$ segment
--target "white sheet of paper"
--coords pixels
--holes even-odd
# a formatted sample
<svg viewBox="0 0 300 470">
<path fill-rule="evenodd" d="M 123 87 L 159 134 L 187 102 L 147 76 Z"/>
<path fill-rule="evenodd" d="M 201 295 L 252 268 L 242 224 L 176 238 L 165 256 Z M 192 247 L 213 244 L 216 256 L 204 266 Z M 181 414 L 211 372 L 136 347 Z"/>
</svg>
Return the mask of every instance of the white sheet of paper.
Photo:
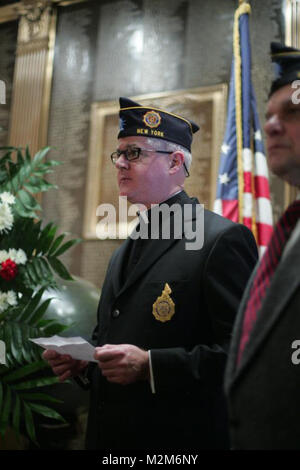
<svg viewBox="0 0 300 470">
<path fill-rule="evenodd" d="M 30 342 L 31 341 L 45 349 L 50 349 L 62 354 L 70 355 L 72 358 L 82 360 L 93 362 L 98 362 L 93 358 L 95 347 L 93 346 L 84 339 L 80 337 L 62 337 L 55 335 L 54 336 L 45 338 L 30 338 Z"/>
<path fill-rule="evenodd" d="M 4 342 L 5 341 L 0 340 L 0 364 L 2 364 L 6 365 L 6 346 Z"/>
</svg>

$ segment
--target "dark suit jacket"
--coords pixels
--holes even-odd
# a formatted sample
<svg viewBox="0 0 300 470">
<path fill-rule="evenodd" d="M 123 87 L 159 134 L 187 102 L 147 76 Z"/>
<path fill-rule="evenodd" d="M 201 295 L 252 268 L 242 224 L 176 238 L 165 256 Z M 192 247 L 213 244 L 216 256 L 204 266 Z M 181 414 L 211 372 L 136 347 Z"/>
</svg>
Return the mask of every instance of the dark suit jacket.
<svg viewBox="0 0 300 470">
<path fill-rule="evenodd" d="M 228 400 L 232 446 L 236 449 L 300 449 L 300 408 L 299 404 L 300 396 L 300 366 L 292 363 L 292 354 L 296 351 L 291 347 L 294 340 L 300 339 L 300 237 L 297 238 L 278 266 L 273 277 L 247 344 L 238 369 L 236 367 L 236 362 L 245 308 L 248 299 L 254 273 L 249 283 L 239 310 L 234 330 L 226 372 L 225 385 Z"/>
<path fill-rule="evenodd" d="M 126 241 L 112 256 L 103 287 L 98 313 L 99 322 L 95 330 L 94 338 L 98 345 L 128 343 L 151 351 L 156 393 L 152 393 L 148 382 L 140 382 L 125 386 L 109 383 L 102 375 L 97 365 L 93 365 L 89 375 L 92 383 L 87 438 L 87 448 L 176 449 L 197 449 L 226 448 L 228 444 L 228 435 L 223 387 L 223 374 L 232 326 L 241 296 L 257 258 L 256 245 L 251 232 L 243 226 L 235 224 L 209 211 L 204 212 L 204 245 L 202 249 L 187 251 L 185 247 L 186 239 L 147 240 L 140 259 L 134 270 L 121 281 L 130 240 Z M 167 282 L 172 290 L 171 298 L 175 304 L 175 314 L 169 321 L 163 322 L 156 319 L 152 312 L 154 302 L 161 294 Z M 195 206 L 196 202 L 182 192 L 173 202 Z"/>
</svg>

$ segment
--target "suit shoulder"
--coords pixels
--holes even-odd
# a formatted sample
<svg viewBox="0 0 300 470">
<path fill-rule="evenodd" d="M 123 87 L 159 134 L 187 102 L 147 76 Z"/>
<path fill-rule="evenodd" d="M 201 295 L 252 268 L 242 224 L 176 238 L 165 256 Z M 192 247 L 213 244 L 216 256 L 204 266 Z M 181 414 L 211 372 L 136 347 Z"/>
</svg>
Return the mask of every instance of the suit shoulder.
<svg viewBox="0 0 300 470">
<path fill-rule="evenodd" d="M 204 210 L 204 234 L 206 240 L 216 240 L 224 236 L 231 240 L 239 240 L 251 246 L 252 250 L 255 252 L 257 251 L 257 247 L 255 239 L 251 231 L 246 226 L 242 224 L 236 223 L 217 214 L 208 210 Z"/>
<path fill-rule="evenodd" d="M 248 228 L 241 224 L 232 221 L 213 212 L 209 210 L 205 209 L 204 212 L 204 219 L 205 229 L 210 231 L 212 233 L 218 234 L 231 229 L 237 229 L 241 228 L 247 232 L 252 233 Z"/>
</svg>

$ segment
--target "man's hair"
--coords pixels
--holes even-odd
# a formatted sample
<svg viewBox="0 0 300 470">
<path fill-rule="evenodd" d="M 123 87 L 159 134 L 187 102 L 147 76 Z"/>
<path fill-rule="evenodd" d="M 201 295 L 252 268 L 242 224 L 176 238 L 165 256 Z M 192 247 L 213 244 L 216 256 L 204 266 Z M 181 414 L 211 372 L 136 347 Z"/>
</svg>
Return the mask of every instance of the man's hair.
<svg viewBox="0 0 300 470">
<path fill-rule="evenodd" d="M 189 171 L 191 166 L 192 160 L 192 155 L 190 151 L 184 147 L 178 144 L 168 141 L 157 138 L 153 138 L 145 137 L 147 144 L 151 145 L 154 149 L 159 150 L 174 152 L 177 151 L 181 151 L 184 155 L 184 162 L 188 171 Z"/>
</svg>

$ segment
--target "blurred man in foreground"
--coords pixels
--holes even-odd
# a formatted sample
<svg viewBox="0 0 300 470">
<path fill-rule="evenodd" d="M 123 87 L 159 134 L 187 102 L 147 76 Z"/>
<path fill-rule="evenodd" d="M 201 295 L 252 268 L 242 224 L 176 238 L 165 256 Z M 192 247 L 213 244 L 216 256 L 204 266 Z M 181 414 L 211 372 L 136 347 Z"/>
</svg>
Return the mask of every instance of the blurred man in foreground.
<svg viewBox="0 0 300 470">
<path fill-rule="evenodd" d="M 297 352 L 300 347 L 300 201 L 296 199 L 288 208 L 277 223 L 268 247 L 249 283 L 241 304 L 235 327 L 226 374 L 226 389 L 228 397 L 232 444 L 235 449 L 300 449 L 300 412 L 299 401 L 300 379 L 300 356 Z M 268 161 L 271 171 L 284 181 L 300 188 L 300 95 L 299 90 L 300 80 L 300 51 L 295 49 L 272 43 L 272 58 L 278 67 L 278 75 L 272 84 L 267 108 L 265 130 L 267 142 Z"/>
</svg>

